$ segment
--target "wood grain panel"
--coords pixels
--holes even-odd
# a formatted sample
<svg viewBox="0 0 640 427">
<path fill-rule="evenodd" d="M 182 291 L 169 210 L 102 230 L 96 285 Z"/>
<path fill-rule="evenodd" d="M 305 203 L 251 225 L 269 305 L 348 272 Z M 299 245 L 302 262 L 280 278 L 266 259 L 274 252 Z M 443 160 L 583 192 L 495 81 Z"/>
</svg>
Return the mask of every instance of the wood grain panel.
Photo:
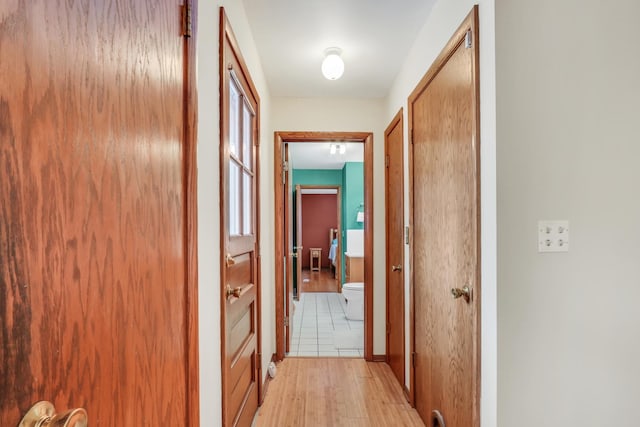
<svg viewBox="0 0 640 427">
<path fill-rule="evenodd" d="M 253 328 L 251 312 L 246 310 L 243 315 L 232 325 L 230 329 L 229 352 L 230 354 L 235 356 L 240 349 L 240 345 L 248 339 L 249 339 L 251 334 L 255 332 Z"/>
<path fill-rule="evenodd" d="M 448 427 L 479 426 L 479 279 L 480 275 L 479 230 L 479 155 L 477 53 L 477 11 L 475 7 L 410 98 L 410 128 L 413 136 L 411 160 L 412 164 L 413 280 L 414 304 L 415 398 L 416 408 L 427 424 L 432 423 L 432 411 L 439 410 Z M 474 296 L 468 304 L 463 298 L 452 300 L 451 289 L 466 286 L 473 288 Z M 465 46 L 465 36 L 469 29 L 473 35 L 472 47 Z"/>
<path fill-rule="evenodd" d="M 386 360 L 400 384 L 405 385 L 405 341 L 404 260 L 404 182 L 403 113 L 402 108 L 392 120 L 385 132 L 385 143 L 386 165 L 385 173 L 386 247 L 386 348 L 387 356 Z"/>
<path fill-rule="evenodd" d="M 198 101 L 196 67 L 196 54 L 198 30 L 198 0 L 185 0 L 183 5 L 190 5 L 192 10 L 191 15 L 191 21 L 192 33 L 191 37 L 184 37 L 184 50 L 186 57 L 184 72 L 184 95 L 186 100 L 185 111 L 185 144 L 184 148 L 185 168 L 185 218 L 187 230 L 186 235 L 186 280 L 188 285 L 187 296 L 187 335 L 188 345 L 186 349 L 187 363 L 185 367 L 187 378 L 187 425 L 200 425 L 199 386 L 199 349 L 198 340 L 199 334 L 198 321 L 199 317 L 198 308 L 198 232 L 197 209 L 198 205 L 197 192 L 197 145 Z"/>
<path fill-rule="evenodd" d="M 2 176 L 0 183 L 0 343 L 0 425 L 16 425 L 22 415 L 36 400 L 49 399 L 58 408 L 86 407 L 91 424 L 125 425 L 136 419 L 152 424 L 190 425 L 187 408 L 188 336 L 195 336 L 187 330 L 187 295 L 194 295 L 186 280 L 186 217 L 192 218 L 186 206 L 186 182 L 185 155 L 193 148 L 185 146 L 186 118 L 193 116 L 185 101 L 185 75 L 189 74 L 185 59 L 187 49 L 180 33 L 179 2 L 164 0 L 50 2 L 51 1 L 4 1 L 0 6 L 0 157 Z"/>
</svg>

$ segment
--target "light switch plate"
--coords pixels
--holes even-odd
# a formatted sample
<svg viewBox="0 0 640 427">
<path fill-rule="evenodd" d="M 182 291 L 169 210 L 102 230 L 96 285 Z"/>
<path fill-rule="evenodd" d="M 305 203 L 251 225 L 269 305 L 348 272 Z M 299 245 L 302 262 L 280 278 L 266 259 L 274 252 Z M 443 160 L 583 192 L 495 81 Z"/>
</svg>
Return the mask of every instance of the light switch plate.
<svg viewBox="0 0 640 427">
<path fill-rule="evenodd" d="M 538 252 L 569 252 L 569 221 L 565 220 L 544 220 L 538 221 Z"/>
</svg>

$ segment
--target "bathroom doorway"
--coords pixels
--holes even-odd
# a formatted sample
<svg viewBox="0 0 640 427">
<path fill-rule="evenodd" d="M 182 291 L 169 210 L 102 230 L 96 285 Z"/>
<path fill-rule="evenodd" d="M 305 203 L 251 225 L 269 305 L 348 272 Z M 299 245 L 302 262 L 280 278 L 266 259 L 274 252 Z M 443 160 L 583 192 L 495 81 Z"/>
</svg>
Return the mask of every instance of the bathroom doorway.
<svg viewBox="0 0 640 427">
<path fill-rule="evenodd" d="M 289 222 L 293 238 L 293 264 L 291 274 L 294 292 L 294 300 L 299 300 L 303 293 L 332 292 L 341 292 L 342 263 L 341 255 L 342 185 L 304 185 L 297 183 L 303 181 L 308 182 L 318 178 L 320 172 L 340 172 L 340 170 L 321 170 L 297 169 L 293 176 L 294 181 L 293 214 Z M 291 165 L 295 164 L 295 153 L 290 153 Z"/>
<path fill-rule="evenodd" d="M 363 286 L 358 291 L 348 290 L 342 293 L 343 281 L 342 266 L 343 262 L 342 249 L 347 242 L 342 233 L 344 218 L 357 214 L 355 205 L 346 215 L 342 215 L 343 194 L 342 185 L 331 186 L 315 185 L 319 182 L 326 182 L 334 175 L 333 182 L 342 182 L 353 198 L 353 194 L 363 190 L 363 174 L 354 174 L 353 167 L 362 164 L 363 156 L 361 144 L 353 144 L 348 148 L 349 156 L 334 156 L 332 164 L 324 166 L 334 169 L 315 169 L 319 165 L 315 159 L 312 144 L 299 144 L 289 149 L 289 158 L 294 180 L 293 214 L 290 221 L 285 221 L 293 235 L 293 266 L 288 275 L 294 286 L 294 297 L 286 353 L 288 357 L 364 357 Z M 344 177 L 349 171 L 352 179 L 347 183 Z M 327 152 L 329 147 L 314 147 Z M 301 185 L 300 182 L 314 183 L 314 185 Z M 359 252 L 363 252 L 361 237 Z"/>
<path fill-rule="evenodd" d="M 276 359 L 281 360 L 286 356 L 361 357 L 372 361 L 373 320 L 372 315 L 372 257 L 373 253 L 372 234 L 372 133 L 275 132 L 275 167 L 276 274 Z M 342 218 L 336 218 L 335 224 L 324 224 L 314 232 L 323 238 L 312 246 L 297 240 L 305 223 L 303 215 L 306 197 L 309 201 L 311 210 L 316 210 L 313 199 L 322 187 L 338 189 L 340 193 L 339 201 L 342 211 Z M 353 284 L 360 289 L 345 292 L 349 297 L 346 302 L 342 290 L 350 272 L 344 255 L 349 249 L 346 230 L 359 227 L 360 244 L 351 243 L 360 259 L 360 282 Z M 349 177 L 360 175 L 360 193 L 349 193 Z M 342 165 L 329 167 L 321 163 L 337 160 L 342 156 L 346 159 Z M 313 159 L 320 164 L 304 165 L 305 159 Z M 347 155 L 360 151 L 360 157 L 355 160 Z M 332 288 L 332 292 L 323 292 L 323 285 Z M 358 334 L 361 340 L 358 345 L 353 345 Z M 297 221 L 296 209 L 302 218 L 301 222 Z M 307 152 L 300 157 L 299 152 Z"/>
</svg>

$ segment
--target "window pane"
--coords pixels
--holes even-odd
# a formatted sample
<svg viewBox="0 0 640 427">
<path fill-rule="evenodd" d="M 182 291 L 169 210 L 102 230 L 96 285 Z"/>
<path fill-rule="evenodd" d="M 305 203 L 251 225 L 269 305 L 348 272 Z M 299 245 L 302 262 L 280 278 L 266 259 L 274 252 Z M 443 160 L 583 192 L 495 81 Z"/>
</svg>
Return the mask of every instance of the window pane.
<svg viewBox="0 0 640 427">
<path fill-rule="evenodd" d="M 232 159 L 229 163 L 229 231 L 230 235 L 238 235 L 241 233 L 240 226 L 240 218 L 241 214 L 240 207 L 240 193 L 241 189 L 240 184 L 241 169 Z"/>
<path fill-rule="evenodd" d="M 233 78 L 230 78 L 230 83 L 229 88 L 230 88 L 229 111 L 229 130 L 230 146 L 229 148 L 232 155 L 239 156 L 240 154 L 240 117 L 239 115 L 241 98 L 240 93 Z"/>
<path fill-rule="evenodd" d="M 243 156 L 242 161 L 246 168 L 252 170 L 252 141 L 252 127 L 253 115 L 250 110 L 247 104 L 243 102 Z"/>
<path fill-rule="evenodd" d="M 253 177 L 249 174 L 245 172 L 243 175 L 243 235 L 249 235 L 253 233 L 252 221 L 253 205 L 252 181 Z"/>
</svg>

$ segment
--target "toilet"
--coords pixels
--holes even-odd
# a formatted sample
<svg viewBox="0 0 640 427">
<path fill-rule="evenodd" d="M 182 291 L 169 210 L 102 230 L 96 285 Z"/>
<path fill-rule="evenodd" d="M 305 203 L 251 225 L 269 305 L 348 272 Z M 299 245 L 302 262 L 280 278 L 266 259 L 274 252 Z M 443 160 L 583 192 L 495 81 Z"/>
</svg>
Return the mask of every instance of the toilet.
<svg viewBox="0 0 640 427">
<path fill-rule="evenodd" d="M 345 283 L 342 289 L 342 293 L 347 302 L 346 315 L 347 319 L 352 320 L 364 320 L 364 282 L 353 282 L 351 283 Z"/>
</svg>

